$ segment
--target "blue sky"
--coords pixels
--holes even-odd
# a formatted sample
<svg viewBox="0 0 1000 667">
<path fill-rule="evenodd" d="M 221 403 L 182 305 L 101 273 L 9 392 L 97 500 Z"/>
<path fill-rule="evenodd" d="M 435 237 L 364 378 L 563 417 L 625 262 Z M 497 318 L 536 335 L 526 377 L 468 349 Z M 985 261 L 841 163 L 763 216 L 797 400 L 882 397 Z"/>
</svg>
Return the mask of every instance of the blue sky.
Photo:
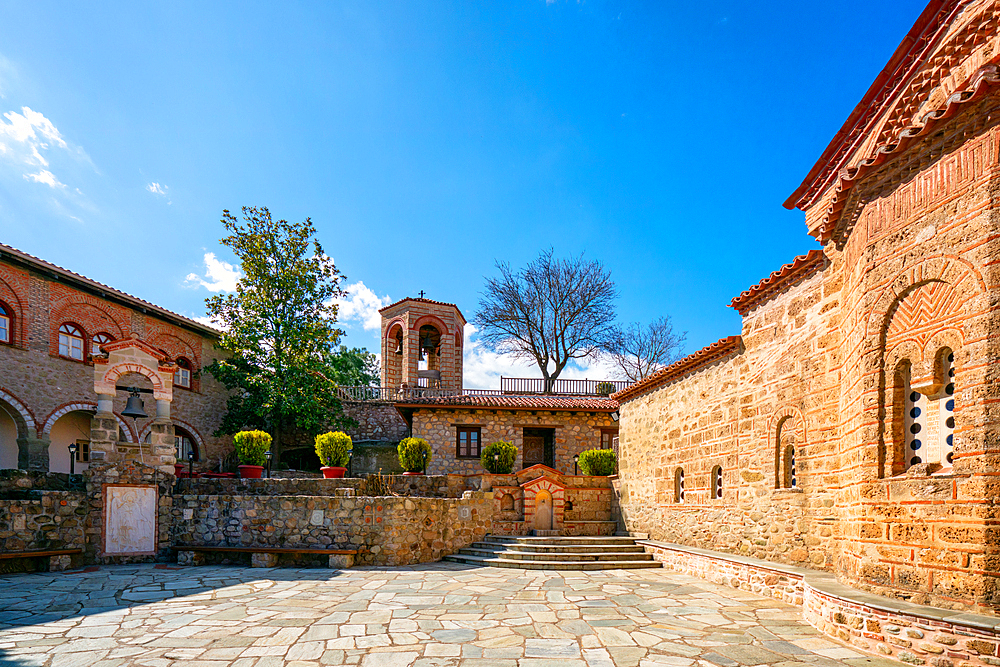
<svg viewBox="0 0 1000 667">
<path fill-rule="evenodd" d="M 470 320 L 495 258 L 521 266 L 551 244 L 560 255 L 583 253 L 608 265 L 621 291 L 620 314 L 624 322 L 670 315 L 692 351 L 740 330 L 739 316 L 726 306 L 735 295 L 817 244 L 805 232 L 802 214 L 781 208 L 924 8 L 917 1 L 717 3 L 605 1 L 411 2 L 83 3 L 0 2 L 0 241 L 181 313 L 201 317 L 204 297 L 232 279 L 223 264 L 234 259 L 219 243 L 221 210 L 266 204 L 278 218 L 313 218 L 324 246 L 353 286 L 344 321 L 348 344 L 379 349 L 374 308 L 425 289 L 429 298 L 457 303 Z M 526 374 L 472 343 L 467 361 L 468 386 L 489 385 L 498 374 Z M 576 368 L 571 375 L 594 378 L 601 368 Z"/>
</svg>

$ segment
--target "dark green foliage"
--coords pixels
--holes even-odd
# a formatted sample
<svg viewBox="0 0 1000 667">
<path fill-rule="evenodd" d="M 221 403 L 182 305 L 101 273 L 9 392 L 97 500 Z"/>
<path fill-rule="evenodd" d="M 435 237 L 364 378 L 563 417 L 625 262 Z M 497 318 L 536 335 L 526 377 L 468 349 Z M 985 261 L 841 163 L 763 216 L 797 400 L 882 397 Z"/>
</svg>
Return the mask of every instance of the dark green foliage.
<svg viewBox="0 0 1000 667">
<path fill-rule="evenodd" d="M 337 307 L 334 300 L 344 294 L 338 285 L 343 277 L 315 238 L 316 230 L 309 218 L 299 224 L 273 220 L 267 208 L 243 207 L 243 223 L 226 210 L 221 221 L 230 235 L 221 240 L 239 257 L 242 276 L 234 293 L 213 296 L 206 300 L 208 315 L 224 329 L 218 346 L 228 354 L 204 369 L 233 392 L 227 403 L 228 410 L 216 434 L 231 434 L 248 427 L 268 430 L 273 436 L 274 466 L 278 466 L 283 446 L 283 435 L 297 429 L 313 435 L 332 427 L 350 427 L 354 423 L 343 415 L 335 387 L 339 384 L 370 384 L 376 373 L 373 354 L 338 345 L 343 332 L 336 327 Z"/>
<path fill-rule="evenodd" d="M 430 446 L 427 441 L 421 438 L 416 438 L 410 437 L 402 440 L 397 447 L 400 464 L 406 472 L 424 472 L 427 464 L 431 459 L 432 455 L 432 451 Z"/>
<path fill-rule="evenodd" d="M 586 450 L 580 454 L 578 464 L 580 469 L 585 475 L 602 476 L 607 476 L 615 473 L 616 465 L 616 456 L 613 450 L 607 449 L 598 449 L 596 450 Z"/>
<path fill-rule="evenodd" d="M 481 463 L 484 468 L 490 472 L 496 474 L 508 474 L 512 471 L 518 452 L 517 446 L 504 441 L 499 441 L 491 444 L 484 448 L 481 454 Z"/>
<path fill-rule="evenodd" d="M 595 389 L 598 395 L 607 396 L 614 393 L 615 385 L 610 382 L 601 382 L 596 385 Z"/>
</svg>

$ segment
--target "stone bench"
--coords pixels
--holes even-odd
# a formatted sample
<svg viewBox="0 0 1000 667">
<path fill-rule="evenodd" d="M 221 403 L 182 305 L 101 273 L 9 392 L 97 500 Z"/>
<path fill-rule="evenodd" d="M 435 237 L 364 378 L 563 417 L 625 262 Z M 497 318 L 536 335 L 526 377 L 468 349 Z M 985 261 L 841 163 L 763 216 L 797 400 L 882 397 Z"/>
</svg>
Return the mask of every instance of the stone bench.
<svg viewBox="0 0 1000 667">
<path fill-rule="evenodd" d="M 0 560 L 7 559 L 34 558 L 48 558 L 48 571 L 64 571 L 70 568 L 72 563 L 72 556 L 84 553 L 82 548 L 76 548 L 74 549 L 36 550 L 0 553 Z"/>
<path fill-rule="evenodd" d="M 251 553 L 251 567 L 277 567 L 279 556 L 283 554 L 308 554 L 329 555 L 329 567 L 339 569 L 350 568 L 354 563 L 354 558 L 359 551 L 355 549 L 292 548 L 283 548 L 256 546 L 235 547 L 231 546 L 189 545 L 175 545 L 178 555 L 178 564 L 184 566 L 194 566 L 204 564 L 204 552 Z"/>
</svg>

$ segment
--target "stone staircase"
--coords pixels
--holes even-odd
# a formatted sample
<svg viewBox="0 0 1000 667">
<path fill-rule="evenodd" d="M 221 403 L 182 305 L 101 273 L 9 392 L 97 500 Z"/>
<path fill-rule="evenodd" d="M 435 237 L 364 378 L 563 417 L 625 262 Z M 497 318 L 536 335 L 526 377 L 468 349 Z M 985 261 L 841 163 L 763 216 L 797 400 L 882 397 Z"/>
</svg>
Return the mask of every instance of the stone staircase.
<svg viewBox="0 0 1000 667">
<path fill-rule="evenodd" d="M 655 568 L 663 567 L 641 546 L 636 544 L 636 538 L 628 536 L 584 537 L 565 537 L 551 536 L 517 537 L 488 535 L 485 539 L 444 558 L 448 561 L 485 566 L 527 569 L 554 570 L 589 570 Z"/>
</svg>

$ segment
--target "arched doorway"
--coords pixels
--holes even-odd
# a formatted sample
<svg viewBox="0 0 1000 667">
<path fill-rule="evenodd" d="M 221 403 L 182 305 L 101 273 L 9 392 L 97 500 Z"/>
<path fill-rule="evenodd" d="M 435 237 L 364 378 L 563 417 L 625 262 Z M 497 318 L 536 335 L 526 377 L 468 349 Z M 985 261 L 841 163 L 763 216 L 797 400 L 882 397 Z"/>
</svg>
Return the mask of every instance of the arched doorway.
<svg viewBox="0 0 1000 667">
<path fill-rule="evenodd" d="M 49 431 L 50 442 L 49 447 L 49 472 L 70 473 L 70 456 L 69 445 L 77 444 L 76 459 L 74 470 L 78 474 L 89 467 L 90 453 L 90 440 L 92 411 L 74 410 L 59 417 L 52 425 Z"/>
<path fill-rule="evenodd" d="M 18 448 L 17 439 L 18 435 L 16 423 L 1 403 L 0 406 L 0 469 L 14 469 L 18 468 Z"/>
</svg>

